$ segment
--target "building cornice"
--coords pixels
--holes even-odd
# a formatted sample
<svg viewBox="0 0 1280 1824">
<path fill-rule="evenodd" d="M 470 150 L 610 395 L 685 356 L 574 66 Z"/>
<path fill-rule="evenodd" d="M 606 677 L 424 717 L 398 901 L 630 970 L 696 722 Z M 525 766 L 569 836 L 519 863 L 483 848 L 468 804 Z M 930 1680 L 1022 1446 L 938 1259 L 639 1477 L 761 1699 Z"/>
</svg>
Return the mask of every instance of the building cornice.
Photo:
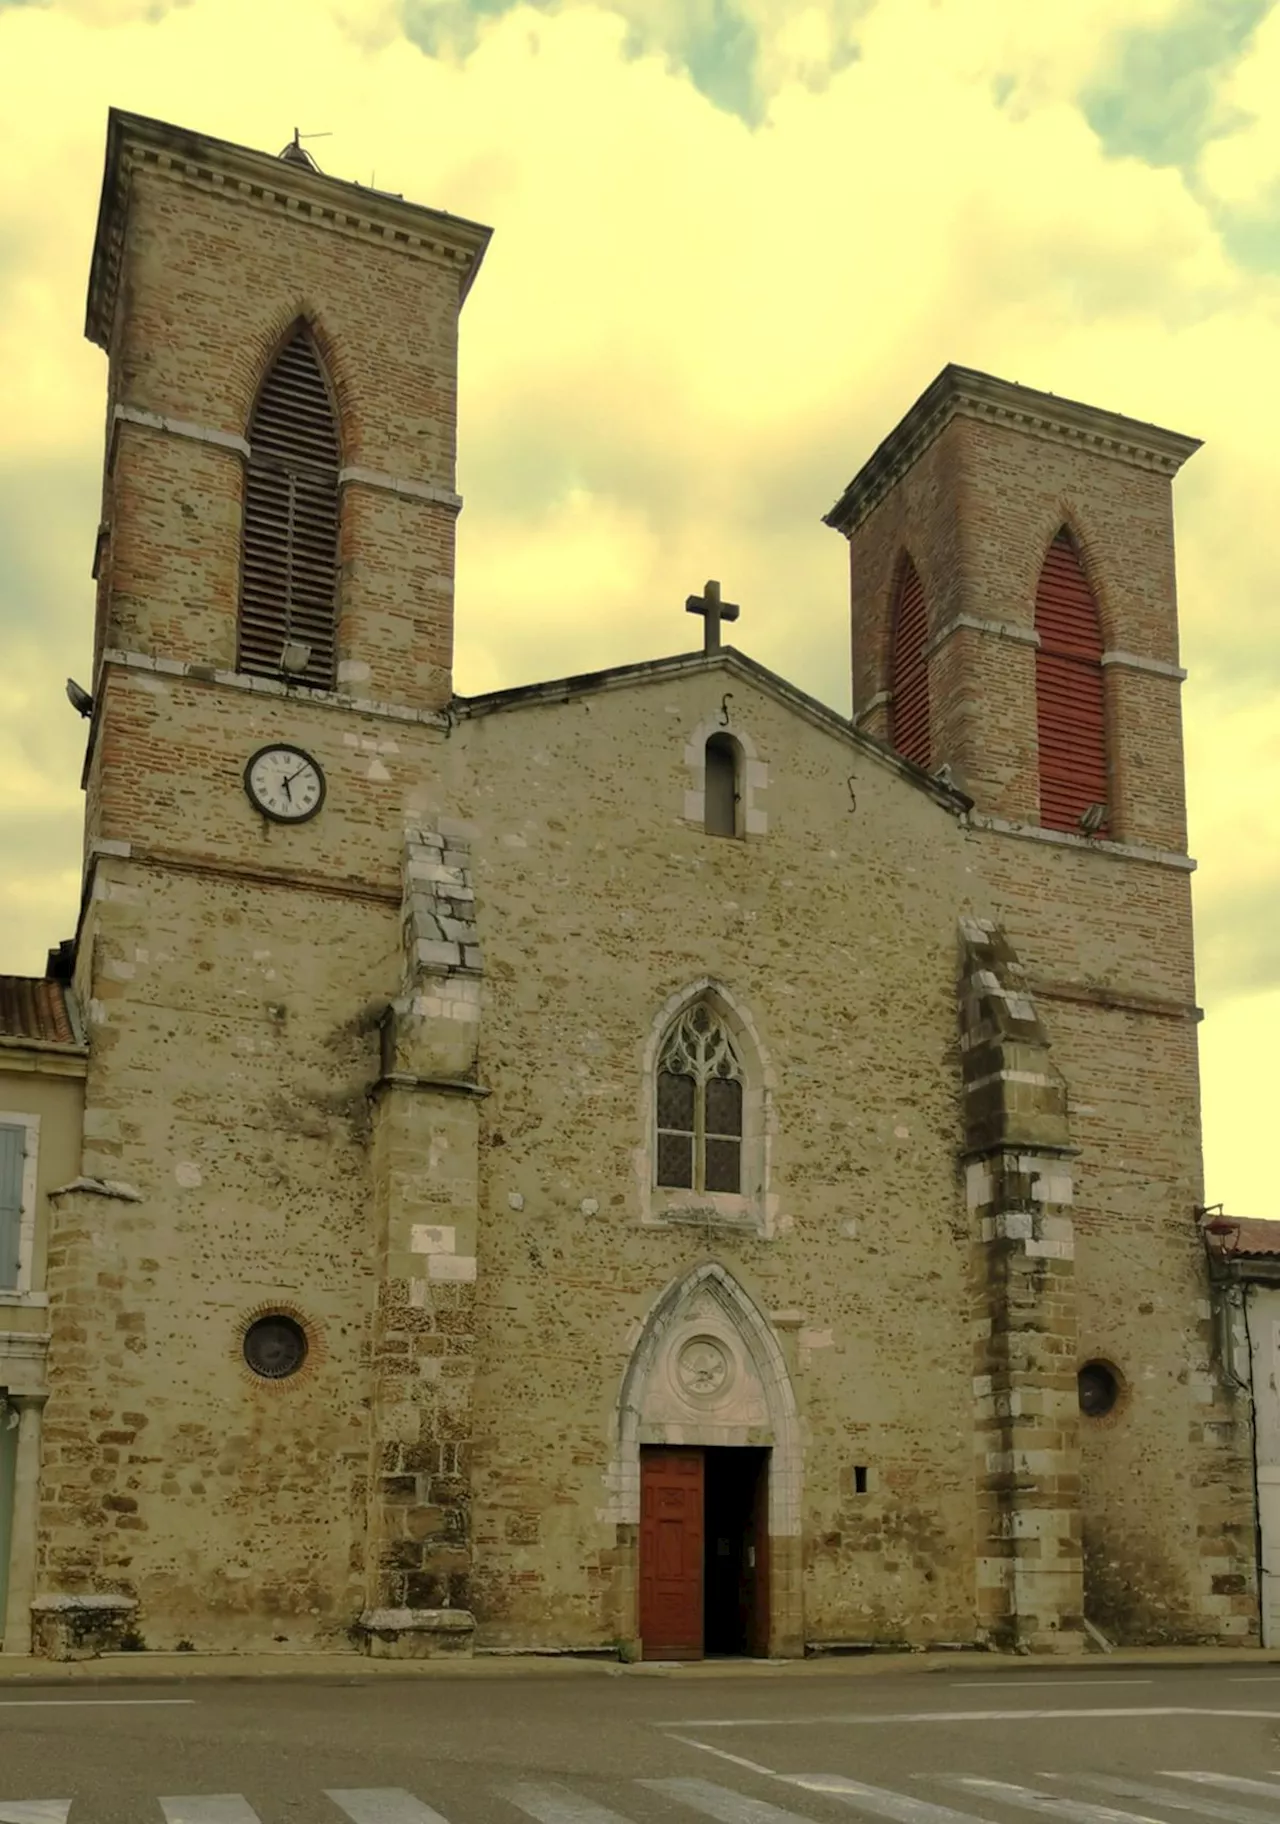
<svg viewBox="0 0 1280 1824">
<path fill-rule="evenodd" d="M 955 417 L 964 416 L 1003 425 L 1050 441 L 1086 449 L 1092 453 L 1172 477 L 1201 444 L 1199 440 L 1112 412 L 1018 385 L 978 371 L 948 363 L 855 476 L 822 521 L 849 537 Z"/>
<path fill-rule="evenodd" d="M 248 206 L 310 222 L 321 229 L 376 242 L 406 255 L 453 266 L 458 273 L 461 302 L 477 274 L 492 231 L 467 219 L 405 201 L 400 197 L 327 176 L 309 166 L 196 133 L 164 122 L 112 109 L 109 113 L 103 183 L 91 265 L 86 314 L 85 336 L 105 350 L 109 347 L 123 252 L 131 176 L 142 165 L 177 181 L 212 190 Z"/>
</svg>

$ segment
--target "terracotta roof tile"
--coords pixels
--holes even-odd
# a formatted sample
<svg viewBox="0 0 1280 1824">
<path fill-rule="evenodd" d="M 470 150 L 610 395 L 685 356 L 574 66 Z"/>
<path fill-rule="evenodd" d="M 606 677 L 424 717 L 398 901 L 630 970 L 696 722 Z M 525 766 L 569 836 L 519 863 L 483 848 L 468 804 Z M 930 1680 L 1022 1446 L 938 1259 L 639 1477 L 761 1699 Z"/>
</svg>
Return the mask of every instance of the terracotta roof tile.
<svg viewBox="0 0 1280 1824">
<path fill-rule="evenodd" d="M 1213 1238 L 1220 1243 L 1224 1257 L 1280 1255 L 1280 1220 L 1227 1217 L 1223 1219 L 1234 1224 L 1234 1233 L 1224 1233 Z"/>
<path fill-rule="evenodd" d="M 0 1037 L 54 1044 L 73 1045 L 80 1042 L 68 1009 L 64 984 L 51 979 L 0 975 Z"/>
</svg>

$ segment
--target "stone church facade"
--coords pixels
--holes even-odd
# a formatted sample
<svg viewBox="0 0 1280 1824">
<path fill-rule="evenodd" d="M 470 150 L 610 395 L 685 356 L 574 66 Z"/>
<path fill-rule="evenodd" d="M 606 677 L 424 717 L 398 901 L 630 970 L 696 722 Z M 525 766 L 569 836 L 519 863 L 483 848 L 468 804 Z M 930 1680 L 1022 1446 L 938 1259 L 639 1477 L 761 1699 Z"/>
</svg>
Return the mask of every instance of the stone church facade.
<svg viewBox="0 0 1280 1824">
<path fill-rule="evenodd" d="M 945 368 L 826 515 L 852 555 L 852 721 L 721 642 L 715 588 L 703 592 L 701 651 L 465 699 L 451 683 L 457 327 L 489 230 L 319 173 L 296 146 L 277 158 L 113 112 L 86 325 L 109 359 L 80 926 L 41 984 L 6 979 L 0 1130 L 14 1133 L 13 1285 L 0 1288 L 0 1498 L 9 1563 L 5 1650 L 63 1653 L 121 1641 L 158 1649 L 577 1650 L 672 1658 L 892 1644 L 1074 1647 L 1088 1624 L 1119 1641 L 1253 1640 L 1257 1632 L 1249 1421 L 1215 1359 L 1204 1259 L 1190 880 L 1184 817 L 1171 483 L 1193 440 L 960 368 Z M 23 1109 L 50 1094 L 75 1132 L 36 1160 Z"/>
</svg>

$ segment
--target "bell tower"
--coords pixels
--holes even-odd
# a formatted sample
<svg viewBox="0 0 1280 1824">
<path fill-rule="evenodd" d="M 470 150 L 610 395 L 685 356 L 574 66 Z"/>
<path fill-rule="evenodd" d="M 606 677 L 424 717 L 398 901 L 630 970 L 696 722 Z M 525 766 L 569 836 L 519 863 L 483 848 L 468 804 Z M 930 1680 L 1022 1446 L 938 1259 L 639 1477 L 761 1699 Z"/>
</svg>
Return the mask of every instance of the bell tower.
<svg viewBox="0 0 1280 1824">
<path fill-rule="evenodd" d="M 1030 827 L 1082 830 L 1160 851 L 1186 851 L 1171 481 L 1198 441 L 1137 421 L 949 364 L 850 482 L 824 521 L 849 539 L 851 564 L 853 712 L 857 726 L 890 742 L 931 772 L 945 765 L 982 815 Z"/>
<path fill-rule="evenodd" d="M 320 173 L 296 143 L 277 158 L 113 109 L 88 294 L 86 334 L 109 354 L 106 472 L 98 550 L 95 679 L 113 653 L 281 678 L 419 709 L 441 710 L 451 693 L 457 342 L 458 314 L 490 238 L 488 228 Z"/>
</svg>

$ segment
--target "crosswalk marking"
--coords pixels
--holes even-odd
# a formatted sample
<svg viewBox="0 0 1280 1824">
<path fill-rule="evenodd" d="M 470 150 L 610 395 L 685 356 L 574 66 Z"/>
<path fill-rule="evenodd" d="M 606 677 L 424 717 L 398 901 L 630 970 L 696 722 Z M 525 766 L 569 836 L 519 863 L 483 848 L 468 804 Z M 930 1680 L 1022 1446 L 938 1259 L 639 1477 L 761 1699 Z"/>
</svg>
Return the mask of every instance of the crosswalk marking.
<svg viewBox="0 0 1280 1824">
<path fill-rule="evenodd" d="M 778 1775 L 774 1776 L 807 1791 L 838 1797 L 865 1811 L 905 1824 L 978 1824 L 971 1815 L 904 1794 L 874 1787 L 836 1775 Z M 702 1780 L 644 1780 L 640 1784 L 668 1794 L 724 1824 L 807 1824 L 811 1822 L 771 1804 Z"/>
<path fill-rule="evenodd" d="M 159 1800 L 168 1824 L 261 1824 L 258 1815 L 240 1794 L 163 1797 Z"/>
<path fill-rule="evenodd" d="M 1162 1777 L 1180 1779 L 1199 1784 L 1222 1787 L 1269 1798 L 1280 1798 L 1280 1784 L 1233 1775 L 1203 1772 L 1160 1770 Z"/>
<path fill-rule="evenodd" d="M 673 1798 L 714 1819 L 720 1824 L 811 1824 L 808 1820 L 766 1801 L 696 1778 L 672 1778 L 668 1779 L 646 1779 L 636 1782 L 641 1786 Z"/>
<path fill-rule="evenodd" d="M 780 1777 L 811 1792 L 836 1797 L 864 1811 L 893 1820 L 898 1824 L 981 1824 L 969 1814 L 905 1794 L 872 1786 L 839 1775 L 785 1775 Z"/>
<path fill-rule="evenodd" d="M 1088 1790 L 1119 1797 L 1130 1798 L 1168 1809 L 1193 1812 L 1202 1818 L 1219 1821 L 1223 1824 L 1275 1824 L 1274 1813 L 1243 1806 L 1225 1804 L 1194 1793 L 1181 1792 L 1119 1777 L 1111 1777 L 1080 1773 L 1066 1774 L 1040 1774 L 1040 1778 L 1058 1781 L 1069 1781 Z"/>
<path fill-rule="evenodd" d="M 992 1779 L 967 1776 L 954 1776 L 944 1781 L 966 1791 L 974 1791 L 1000 1803 L 1070 1820 L 1075 1824 L 1162 1824 L 1161 1820 L 1104 1805 L 1092 1803 Z"/>
<path fill-rule="evenodd" d="M 67 1800 L 36 1800 L 22 1802 L 0 1801 L 0 1824 L 65 1824 L 73 1801 Z"/>
<path fill-rule="evenodd" d="M 448 1824 L 442 1815 L 420 1801 L 404 1789 L 326 1789 L 326 1796 L 356 1824 Z"/>
<path fill-rule="evenodd" d="M 519 1783 L 508 1787 L 500 1788 L 501 1795 L 540 1824 L 626 1824 L 619 1814 L 558 1784 Z"/>
</svg>

